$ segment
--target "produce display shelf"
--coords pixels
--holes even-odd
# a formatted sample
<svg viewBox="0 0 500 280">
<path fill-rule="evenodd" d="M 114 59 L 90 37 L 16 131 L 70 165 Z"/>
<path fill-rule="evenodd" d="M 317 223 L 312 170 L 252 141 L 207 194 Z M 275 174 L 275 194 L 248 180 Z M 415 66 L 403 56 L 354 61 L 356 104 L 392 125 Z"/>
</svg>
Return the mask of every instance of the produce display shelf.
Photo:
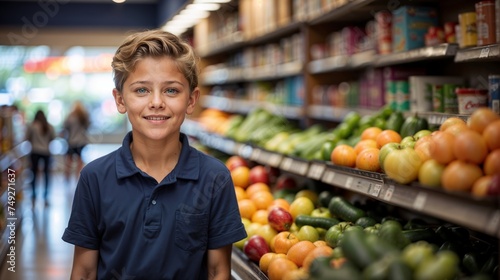
<svg viewBox="0 0 500 280">
<path fill-rule="evenodd" d="M 355 108 L 357 109 L 337 107 L 322 105 L 309 105 L 307 108 L 307 115 L 310 117 L 322 120 L 332 121 L 337 122 L 341 122 L 344 118 L 349 112 L 354 111 L 358 112 L 362 116 L 368 115 L 372 115 L 378 111 L 374 109 L 362 108 Z"/>
<path fill-rule="evenodd" d="M 233 246 L 231 260 L 231 273 L 232 279 L 238 280 L 257 279 L 267 280 L 268 278 L 263 272 L 255 263 L 248 259 L 248 257 L 239 249 Z"/>
<path fill-rule="evenodd" d="M 268 151 L 258 147 L 247 144 L 238 143 L 230 139 L 208 133 L 202 133 L 198 131 L 197 135 L 192 135 L 209 147 L 216 149 L 228 154 L 238 155 L 262 164 L 268 164 L 286 171 L 312 179 L 321 181 L 327 184 L 359 193 L 381 201 L 455 223 L 486 234 L 500 238 L 500 200 L 496 198 L 476 198 L 466 193 L 454 192 L 423 186 L 415 182 L 408 185 L 399 184 L 391 180 L 383 173 L 364 171 L 352 168 L 337 166 L 325 161 L 308 161 Z"/>
<path fill-rule="evenodd" d="M 458 50 L 455 58 L 455 62 L 470 62 L 493 61 L 500 61 L 500 44 L 494 44 L 485 46 L 466 48 Z"/>
<path fill-rule="evenodd" d="M 234 99 L 223 97 L 207 95 L 203 95 L 200 99 L 202 106 L 212 108 L 219 109 L 219 110 L 232 113 L 247 114 L 256 108 L 262 108 L 267 109 L 277 114 L 285 117 L 291 119 L 298 119 L 303 118 L 305 114 L 305 109 L 301 106 L 297 106 L 277 104 L 268 102 L 246 100 L 240 99 Z"/>
<path fill-rule="evenodd" d="M 465 121 L 467 121 L 470 116 L 470 115 L 450 114 L 446 113 L 432 112 L 420 112 L 416 113 L 420 116 L 428 118 L 427 119 L 429 124 L 438 125 L 442 124 L 445 120 L 451 117 L 456 117 L 460 118 Z"/>
</svg>

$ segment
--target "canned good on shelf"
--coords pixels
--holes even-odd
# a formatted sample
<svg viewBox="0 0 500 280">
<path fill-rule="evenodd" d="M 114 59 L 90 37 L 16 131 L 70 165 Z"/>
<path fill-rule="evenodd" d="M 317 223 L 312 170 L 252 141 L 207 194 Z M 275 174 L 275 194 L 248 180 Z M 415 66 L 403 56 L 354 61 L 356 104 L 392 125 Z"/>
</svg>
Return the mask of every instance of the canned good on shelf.
<svg viewBox="0 0 500 280">
<path fill-rule="evenodd" d="M 489 106 L 495 113 L 500 114 L 500 88 L 499 90 L 500 84 L 500 75 L 490 75 L 488 76 L 489 84 Z"/>
<path fill-rule="evenodd" d="M 457 88 L 455 92 L 456 92 L 458 99 L 458 108 L 459 114 L 472 114 L 476 109 L 480 107 L 484 107 L 488 106 L 488 90 L 484 89 L 468 88 Z"/>
<path fill-rule="evenodd" d="M 477 35 L 476 16 L 476 12 L 468 12 L 459 14 L 459 19 L 460 31 L 461 35 L 460 37 L 461 41 L 459 42 L 461 48 L 476 46 L 477 44 Z"/>
</svg>

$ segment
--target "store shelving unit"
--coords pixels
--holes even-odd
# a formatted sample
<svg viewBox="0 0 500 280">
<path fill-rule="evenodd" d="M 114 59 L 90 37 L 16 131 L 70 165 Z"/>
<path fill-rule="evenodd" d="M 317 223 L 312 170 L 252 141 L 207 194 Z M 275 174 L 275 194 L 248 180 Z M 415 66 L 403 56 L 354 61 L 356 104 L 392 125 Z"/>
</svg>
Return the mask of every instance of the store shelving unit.
<svg viewBox="0 0 500 280">
<path fill-rule="evenodd" d="M 303 106 L 292 106 L 262 101 L 250 101 L 241 97 L 233 98 L 205 95 L 201 99 L 202 107 L 219 109 L 226 112 L 245 115 L 257 107 L 262 107 L 293 120 L 305 120 L 302 124 L 308 125 L 316 122 L 339 123 L 352 110 L 364 115 L 372 115 L 379 108 L 367 107 L 336 107 L 329 104 L 319 104 L 312 102 L 312 92 L 315 86 L 356 79 L 364 70 L 394 66 L 417 66 L 430 70 L 431 74 L 462 76 L 467 79 L 483 80 L 488 71 L 497 71 L 500 60 L 500 44 L 469 48 L 460 48 L 458 44 L 449 43 L 381 56 L 371 49 L 349 56 L 321 57 L 313 56 L 311 50 L 315 44 L 324 43 L 327 35 L 348 25 L 363 26 L 377 12 L 397 8 L 390 1 L 376 0 L 330 1 L 336 5 L 315 13 L 309 17 L 293 17 L 288 24 L 247 39 L 240 30 L 233 39 L 225 40 L 210 49 L 205 47 L 199 51 L 205 66 L 218 65 L 210 71 L 204 71 L 200 77 L 202 92 L 209 92 L 212 86 L 239 85 L 284 79 L 289 77 L 300 76 L 304 78 L 305 98 Z M 336 166 L 328 162 L 303 160 L 274 152 L 246 143 L 239 143 L 219 135 L 206 132 L 194 122 L 187 120 L 183 126 L 183 131 L 199 140 L 204 145 L 230 155 L 238 155 L 257 163 L 269 166 L 335 187 L 424 215 L 447 221 L 500 240 L 500 200 L 493 198 L 474 198 L 470 194 L 453 192 L 428 187 L 415 183 L 404 185 L 396 183 L 383 174 Z M 251 48 L 277 42 L 293 34 L 300 34 L 304 40 L 304 59 L 288 64 L 259 67 L 244 67 L 222 66 L 226 56 Z M 446 14 L 441 21 L 457 20 L 458 13 L 473 9 L 475 1 L 444 1 L 418 0 L 414 1 L 396 1 L 398 5 L 408 5 L 429 4 L 443 9 Z M 419 116 L 426 117 L 430 125 L 439 125 L 450 117 L 458 117 L 467 120 L 469 116 L 464 115 L 434 112 L 418 112 Z M 232 258 L 241 258 L 237 253 Z"/>
<path fill-rule="evenodd" d="M 366 171 L 334 165 L 328 162 L 318 161 L 308 161 L 268 151 L 262 148 L 243 143 L 239 143 L 224 137 L 206 132 L 194 122 L 187 120 L 183 126 L 183 131 L 193 137 L 197 138 L 204 145 L 231 155 L 238 155 L 260 164 L 276 167 L 284 171 L 328 184 L 332 186 L 355 192 L 380 201 L 414 211 L 418 213 L 442 219 L 500 239 L 500 200 L 493 198 L 474 198 L 469 193 L 454 192 L 424 186 L 414 183 L 407 185 L 397 184 L 382 173 Z"/>
</svg>

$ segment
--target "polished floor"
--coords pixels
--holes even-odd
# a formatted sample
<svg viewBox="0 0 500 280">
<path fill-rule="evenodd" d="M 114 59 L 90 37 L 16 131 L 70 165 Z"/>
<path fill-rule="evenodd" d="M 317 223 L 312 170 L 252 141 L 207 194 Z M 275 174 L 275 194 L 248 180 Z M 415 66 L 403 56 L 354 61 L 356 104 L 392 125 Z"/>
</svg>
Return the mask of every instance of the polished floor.
<svg viewBox="0 0 500 280">
<path fill-rule="evenodd" d="M 31 201 L 31 192 L 30 187 L 25 185 L 23 198 L 17 211 L 22 211 L 22 219 L 16 233 L 16 248 L 15 273 L 8 270 L 9 264 L 3 261 L 0 273 L 0 279 L 4 280 L 56 280 L 69 279 L 73 255 L 73 246 L 62 241 L 61 237 L 66 226 L 69 217 L 74 189 L 74 183 L 66 183 L 62 174 L 55 172 L 52 177 L 48 202 L 49 204 L 45 206 L 45 201 L 39 197 L 33 205 Z M 38 185 L 38 193 L 42 194 L 42 188 Z"/>
</svg>

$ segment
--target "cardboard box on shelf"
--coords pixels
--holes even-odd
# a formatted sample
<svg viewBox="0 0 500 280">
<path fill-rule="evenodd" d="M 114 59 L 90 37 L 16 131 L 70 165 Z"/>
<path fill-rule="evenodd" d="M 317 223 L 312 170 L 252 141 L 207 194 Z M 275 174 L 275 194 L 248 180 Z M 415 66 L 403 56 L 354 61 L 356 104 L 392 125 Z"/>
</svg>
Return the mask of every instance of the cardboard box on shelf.
<svg viewBox="0 0 500 280">
<path fill-rule="evenodd" d="M 392 51 L 396 52 L 406 51 L 426 46 L 424 38 L 430 26 L 438 26 L 438 19 L 437 10 L 432 7 L 408 6 L 403 6 L 393 11 L 392 24 Z"/>
</svg>

